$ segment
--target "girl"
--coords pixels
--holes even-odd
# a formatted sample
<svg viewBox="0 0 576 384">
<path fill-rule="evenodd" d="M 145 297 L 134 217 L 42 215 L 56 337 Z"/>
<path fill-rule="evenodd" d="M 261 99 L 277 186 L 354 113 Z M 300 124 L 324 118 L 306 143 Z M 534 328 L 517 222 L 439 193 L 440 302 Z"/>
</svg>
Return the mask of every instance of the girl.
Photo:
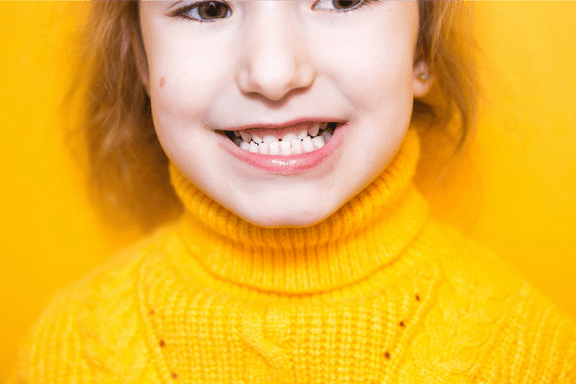
<svg viewBox="0 0 576 384">
<path fill-rule="evenodd" d="M 576 381 L 576 326 L 506 268 L 494 256 L 428 216 L 428 205 L 413 183 L 422 140 L 440 135 L 460 149 L 469 141 L 474 121 L 474 66 L 462 45 L 464 21 L 455 2 L 317 1 L 96 2 L 87 25 L 85 64 L 76 88 L 86 93 L 84 130 L 90 163 L 104 202 L 127 207 L 143 220 L 159 222 L 178 208 L 171 187 L 184 208 L 181 218 L 117 257 L 55 298 L 31 333 L 22 355 L 19 380 L 26 383 L 63 382 L 318 383 L 412 383 L 419 382 L 480 383 L 523 382 L 568 383 Z"/>
</svg>

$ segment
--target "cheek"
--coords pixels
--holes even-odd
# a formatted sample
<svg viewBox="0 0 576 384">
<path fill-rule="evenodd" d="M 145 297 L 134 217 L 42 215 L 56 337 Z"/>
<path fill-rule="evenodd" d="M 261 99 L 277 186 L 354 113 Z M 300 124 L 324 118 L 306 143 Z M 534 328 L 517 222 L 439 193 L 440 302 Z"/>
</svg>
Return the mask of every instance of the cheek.
<svg viewBox="0 0 576 384">
<path fill-rule="evenodd" d="M 184 51 L 165 42 L 164 47 L 159 44 L 151 49 L 152 55 L 150 67 L 150 80 L 151 84 L 150 95 L 154 112 L 158 115 L 168 114 L 179 119 L 183 119 L 188 121 L 202 118 L 202 113 L 207 111 L 215 98 L 222 92 L 227 71 L 221 58 L 219 52 L 208 52 L 202 55 L 195 55 L 191 52 L 197 52 L 201 47 Z"/>
<path fill-rule="evenodd" d="M 411 45 L 409 39 L 390 38 L 370 39 L 371 40 L 345 39 L 340 46 L 333 49 L 327 49 L 322 56 L 324 67 L 333 79 L 339 91 L 350 100 L 359 111 L 366 112 L 388 106 L 390 109 L 399 107 L 412 101 L 412 62 L 413 58 Z M 390 31 L 372 30 L 363 31 L 363 34 L 379 36 L 390 36 Z"/>
<path fill-rule="evenodd" d="M 356 62 L 349 65 L 356 65 L 353 70 L 343 68 L 339 75 L 338 85 L 339 89 L 353 105 L 355 110 L 366 115 L 378 114 L 382 117 L 397 117 L 401 114 L 406 114 L 408 109 L 411 109 L 413 100 L 411 60 L 398 60 L 399 56 L 391 57 L 385 57 L 381 55 L 369 55 L 359 66 Z"/>
<path fill-rule="evenodd" d="M 197 80 L 184 74 L 180 76 L 175 76 L 169 73 L 173 71 L 167 70 L 167 74 L 160 76 L 160 79 L 155 82 L 156 86 L 151 89 L 150 95 L 153 113 L 154 117 L 163 120 L 169 119 L 173 123 L 177 120 L 189 123 L 201 119 L 204 112 L 209 106 L 209 98 L 204 88 L 204 92 L 197 90 L 202 89 Z"/>
<path fill-rule="evenodd" d="M 406 68 L 410 68 L 410 61 L 396 60 L 386 57 L 378 56 L 380 57 L 371 57 L 372 60 L 366 61 L 371 63 L 358 72 L 355 78 L 349 77 L 354 82 L 348 82 L 347 85 L 354 94 L 356 102 L 366 111 L 383 108 L 388 109 L 400 108 L 405 104 L 412 101 L 412 90 L 411 71 L 407 71 Z M 400 58 L 396 55 L 395 59 Z"/>
</svg>

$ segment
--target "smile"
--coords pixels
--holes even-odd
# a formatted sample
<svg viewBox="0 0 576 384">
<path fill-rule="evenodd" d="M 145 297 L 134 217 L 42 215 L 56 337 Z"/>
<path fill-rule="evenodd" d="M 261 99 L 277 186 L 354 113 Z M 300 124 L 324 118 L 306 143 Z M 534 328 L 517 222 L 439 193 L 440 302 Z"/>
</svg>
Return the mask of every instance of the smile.
<svg viewBox="0 0 576 384">
<path fill-rule="evenodd" d="M 279 137 L 278 133 L 268 130 L 268 132 L 258 129 L 252 129 L 226 132 L 226 136 L 231 140 L 240 148 L 246 151 L 267 155 L 277 155 L 288 156 L 311 152 L 320 149 L 330 141 L 336 129 L 340 124 L 335 122 L 317 122 L 307 127 L 299 127 L 298 131 L 286 133 Z"/>
<path fill-rule="evenodd" d="M 345 133 L 348 129 L 348 123 L 340 122 L 331 122 L 309 121 L 282 127 L 267 128 L 254 126 L 243 129 L 220 131 L 219 137 L 224 148 L 236 158 L 252 166 L 268 172 L 285 174 L 305 172 L 323 163 L 334 151 L 340 144 Z"/>
</svg>

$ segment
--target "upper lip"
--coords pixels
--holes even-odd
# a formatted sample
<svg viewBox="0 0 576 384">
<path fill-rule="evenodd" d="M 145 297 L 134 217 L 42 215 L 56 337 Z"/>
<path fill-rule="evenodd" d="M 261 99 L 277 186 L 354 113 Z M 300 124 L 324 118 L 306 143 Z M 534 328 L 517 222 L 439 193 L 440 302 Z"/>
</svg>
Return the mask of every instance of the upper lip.
<svg viewBox="0 0 576 384">
<path fill-rule="evenodd" d="M 260 128 L 267 129 L 279 129 L 291 127 L 296 125 L 320 123 L 325 122 L 330 122 L 343 123 L 346 121 L 338 118 L 330 117 L 305 117 L 291 120 L 286 122 L 280 123 L 272 123 L 268 122 L 258 123 L 254 123 L 232 127 L 222 129 L 220 130 L 227 131 L 239 131 L 243 130 Z"/>
</svg>

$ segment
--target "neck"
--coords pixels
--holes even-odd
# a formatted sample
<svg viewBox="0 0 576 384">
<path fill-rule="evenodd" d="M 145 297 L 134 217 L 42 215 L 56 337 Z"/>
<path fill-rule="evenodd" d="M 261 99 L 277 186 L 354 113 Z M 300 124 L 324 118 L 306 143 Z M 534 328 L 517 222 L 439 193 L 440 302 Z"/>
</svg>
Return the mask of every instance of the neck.
<svg viewBox="0 0 576 384">
<path fill-rule="evenodd" d="M 227 210 L 203 193 L 189 181 L 172 164 L 170 169 L 173 184 L 186 209 L 182 222 L 182 233 L 191 253 L 185 257 L 194 257 L 216 278 L 266 291 L 282 293 L 307 293 L 324 292 L 355 283 L 368 277 L 400 257 L 403 249 L 416 236 L 427 217 L 427 205 L 411 183 L 418 157 L 419 145 L 416 133 L 410 130 L 401 148 L 391 163 L 369 186 L 325 220 L 313 226 L 304 228 L 262 228 L 249 223 Z"/>
</svg>

